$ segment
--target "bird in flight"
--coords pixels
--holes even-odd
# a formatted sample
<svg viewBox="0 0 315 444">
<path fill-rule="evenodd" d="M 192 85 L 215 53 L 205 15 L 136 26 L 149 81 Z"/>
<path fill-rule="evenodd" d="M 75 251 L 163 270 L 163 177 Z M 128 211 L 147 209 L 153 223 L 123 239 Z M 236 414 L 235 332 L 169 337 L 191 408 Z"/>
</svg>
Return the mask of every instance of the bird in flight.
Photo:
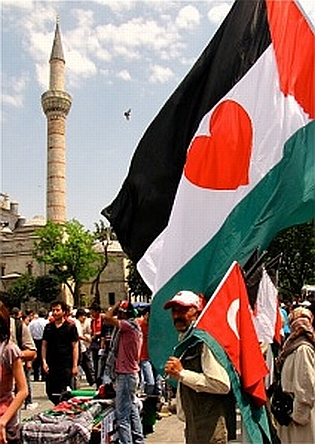
<svg viewBox="0 0 315 444">
<path fill-rule="evenodd" d="M 130 120 L 131 113 L 131 109 L 128 109 L 128 110 L 124 112 L 124 117 L 125 115 L 126 120 Z"/>
</svg>

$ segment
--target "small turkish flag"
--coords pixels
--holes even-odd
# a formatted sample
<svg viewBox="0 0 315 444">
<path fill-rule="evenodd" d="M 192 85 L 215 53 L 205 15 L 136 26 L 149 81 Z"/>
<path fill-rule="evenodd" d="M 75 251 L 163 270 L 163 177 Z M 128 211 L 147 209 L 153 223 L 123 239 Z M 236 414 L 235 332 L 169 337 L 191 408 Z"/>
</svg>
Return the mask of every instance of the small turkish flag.
<svg viewBox="0 0 315 444">
<path fill-rule="evenodd" d="M 207 304 L 197 321 L 195 327 L 208 332 L 224 349 L 240 377 L 244 391 L 251 395 L 258 407 L 262 406 L 266 401 L 266 396 L 264 384 L 264 378 L 268 373 L 268 369 L 261 351 L 256 332 L 253 324 L 252 315 L 250 310 L 247 292 L 241 269 L 237 261 L 233 263 L 218 287 L 216 291 Z"/>
</svg>

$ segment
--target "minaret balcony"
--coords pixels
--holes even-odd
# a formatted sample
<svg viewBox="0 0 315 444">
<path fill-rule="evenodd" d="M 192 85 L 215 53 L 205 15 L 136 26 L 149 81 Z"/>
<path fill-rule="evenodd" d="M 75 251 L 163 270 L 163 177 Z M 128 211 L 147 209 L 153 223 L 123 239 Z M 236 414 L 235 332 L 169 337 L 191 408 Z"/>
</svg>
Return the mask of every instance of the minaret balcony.
<svg viewBox="0 0 315 444">
<path fill-rule="evenodd" d="M 71 96 L 67 93 L 63 91 L 55 90 L 49 90 L 42 94 L 41 99 L 42 106 L 45 114 L 53 112 L 59 112 L 67 115 L 71 107 L 72 100 Z"/>
</svg>

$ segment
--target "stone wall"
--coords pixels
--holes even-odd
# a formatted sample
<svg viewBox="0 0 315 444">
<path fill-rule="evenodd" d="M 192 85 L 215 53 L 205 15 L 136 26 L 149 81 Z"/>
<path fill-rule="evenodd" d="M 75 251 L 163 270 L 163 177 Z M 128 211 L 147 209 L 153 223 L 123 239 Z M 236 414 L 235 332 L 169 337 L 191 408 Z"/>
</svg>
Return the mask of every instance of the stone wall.
<svg viewBox="0 0 315 444">
<path fill-rule="evenodd" d="M 44 264 L 38 264 L 32 257 L 32 250 L 36 237 L 34 233 L 37 229 L 44 225 L 45 221 L 41 219 L 36 219 L 13 231 L 10 230 L 0 231 L 0 269 L 1 273 L 0 286 L 0 291 L 6 291 L 11 284 L 17 279 L 20 274 L 24 274 L 28 272 L 35 276 L 47 274 L 48 272 Z M 108 248 L 109 263 L 101 276 L 99 288 L 100 292 L 100 297 L 102 308 L 112 304 L 116 301 L 128 298 L 128 292 L 126 280 L 127 270 L 126 271 L 127 261 L 126 257 L 117 241 L 113 241 Z M 88 305 L 94 296 L 91 293 L 92 282 L 87 282 L 83 284 L 81 291 L 82 299 L 81 298 L 82 305 Z M 68 293 L 66 298 L 67 302 L 71 304 L 71 298 Z"/>
</svg>

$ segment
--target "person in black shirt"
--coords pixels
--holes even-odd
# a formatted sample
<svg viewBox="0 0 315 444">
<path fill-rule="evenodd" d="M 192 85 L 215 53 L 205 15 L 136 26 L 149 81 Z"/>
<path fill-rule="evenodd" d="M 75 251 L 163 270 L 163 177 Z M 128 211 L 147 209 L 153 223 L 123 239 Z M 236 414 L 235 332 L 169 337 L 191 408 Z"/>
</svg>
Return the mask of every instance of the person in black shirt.
<svg viewBox="0 0 315 444">
<path fill-rule="evenodd" d="M 46 375 L 46 392 L 48 397 L 55 405 L 59 403 L 61 393 L 65 391 L 67 387 L 71 387 L 73 379 L 78 375 L 78 333 L 75 324 L 68 321 L 65 317 L 67 306 L 63 301 L 56 301 L 51 304 L 52 310 L 53 321 L 46 325 L 44 330 L 42 346 L 42 351 L 43 369 Z"/>
</svg>

